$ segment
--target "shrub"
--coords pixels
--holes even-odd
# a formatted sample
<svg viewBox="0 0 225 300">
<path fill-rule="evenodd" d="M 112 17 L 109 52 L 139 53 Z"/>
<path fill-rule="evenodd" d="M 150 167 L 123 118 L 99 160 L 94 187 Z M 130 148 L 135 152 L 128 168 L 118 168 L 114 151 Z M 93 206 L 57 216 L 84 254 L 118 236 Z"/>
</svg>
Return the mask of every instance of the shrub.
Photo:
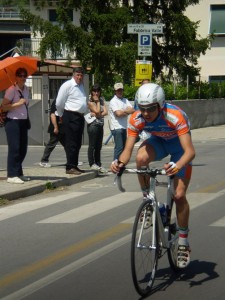
<svg viewBox="0 0 225 300">
<path fill-rule="evenodd" d="M 175 87 L 173 82 L 166 82 L 161 85 L 165 92 L 166 100 L 175 100 L 198 99 L 225 98 L 225 82 L 212 83 L 204 82 L 196 83 L 189 86 L 187 92 L 187 86 L 185 82 L 177 83 Z M 124 87 L 124 97 L 132 101 L 138 88 L 133 85 L 129 85 L 125 84 Z M 103 89 L 102 93 L 106 100 L 106 101 L 110 101 L 114 94 L 113 85 Z"/>
</svg>

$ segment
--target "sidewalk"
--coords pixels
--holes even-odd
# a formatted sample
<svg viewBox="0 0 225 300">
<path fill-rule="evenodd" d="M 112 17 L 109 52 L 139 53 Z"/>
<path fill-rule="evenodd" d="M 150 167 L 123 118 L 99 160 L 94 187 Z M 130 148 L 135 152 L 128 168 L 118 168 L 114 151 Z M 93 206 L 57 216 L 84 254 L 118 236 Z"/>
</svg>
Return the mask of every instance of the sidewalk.
<svg viewBox="0 0 225 300">
<path fill-rule="evenodd" d="M 0 199 L 14 200 L 37 194 L 42 192 L 47 189 L 50 189 L 62 186 L 66 186 L 93 179 L 98 176 L 97 171 L 93 171 L 89 169 L 87 165 L 85 166 L 81 166 L 80 168 L 85 170 L 86 168 L 86 173 L 82 174 L 78 176 L 70 175 L 65 174 L 65 166 L 55 166 L 51 168 L 41 168 L 37 165 L 33 165 L 28 168 L 25 168 L 25 175 L 31 177 L 31 181 L 27 182 L 23 184 L 11 184 L 7 183 L 6 170 L 0 170 Z M 225 139 L 225 125 L 203 128 L 192 130 L 192 134 L 193 142 L 197 142 L 206 141 L 217 139 Z M 108 146 L 103 146 L 102 151 L 102 161 L 105 159 L 110 160 L 109 155 Z M 112 141 L 111 143 L 110 148 L 112 145 Z"/>
</svg>

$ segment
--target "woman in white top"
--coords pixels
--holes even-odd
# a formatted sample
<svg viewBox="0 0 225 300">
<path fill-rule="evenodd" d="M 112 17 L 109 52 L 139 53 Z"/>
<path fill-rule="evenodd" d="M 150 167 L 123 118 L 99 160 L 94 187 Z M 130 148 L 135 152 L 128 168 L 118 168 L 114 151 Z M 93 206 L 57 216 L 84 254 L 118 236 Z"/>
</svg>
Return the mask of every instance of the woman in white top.
<svg viewBox="0 0 225 300">
<path fill-rule="evenodd" d="M 27 152 L 28 142 L 28 109 L 27 107 L 29 103 L 28 96 L 29 98 L 29 92 L 28 88 L 25 84 L 26 80 L 28 74 L 26 68 L 20 68 L 16 70 L 16 83 L 7 89 L 2 103 L 5 111 L 7 111 L 7 116 L 5 128 L 7 139 L 8 147 L 7 170 L 8 183 L 22 184 L 26 181 L 30 180 L 30 178 L 24 176 L 23 173 L 22 164 L 25 158 Z"/>
</svg>

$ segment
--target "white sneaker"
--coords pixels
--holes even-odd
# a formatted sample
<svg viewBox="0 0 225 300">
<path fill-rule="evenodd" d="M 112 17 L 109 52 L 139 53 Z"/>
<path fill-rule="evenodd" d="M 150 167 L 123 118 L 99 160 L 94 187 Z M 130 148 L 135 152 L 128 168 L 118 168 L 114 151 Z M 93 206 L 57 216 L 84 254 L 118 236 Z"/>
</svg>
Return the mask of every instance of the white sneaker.
<svg viewBox="0 0 225 300">
<path fill-rule="evenodd" d="M 92 170 L 96 170 L 99 171 L 100 169 L 100 167 L 98 165 L 94 164 L 90 167 Z"/>
<path fill-rule="evenodd" d="M 41 167 L 50 168 L 51 166 L 52 165 L 47 162 L 40 162 L 39 164 Z"/>
<path fill-rule="evenodd" d="M 100 167 L 99 170 L 100 173 L 108 173 L 108 172 L 104 167 Z"/>
<path fill-rule="evenodd" d="M 7 180 L 8 183 L 23 184 L 24 184 L 24 181 L 22 180 L 18 177 L 9 177 Z"/>
<path fill-rule="evenodd" d="M 31 180 L 31 178 L 26 176 L 21 176 L 19 177 L 22 181 L 27 182 Z"/>
<path fill-rule="evenodd" d="M 190 254 L 191 250 L 189 245 L 178 245 L 177 256 L 177 264 L 178 268 L 185 268 L 189 265 L 190 261 Z"/>
</svg>

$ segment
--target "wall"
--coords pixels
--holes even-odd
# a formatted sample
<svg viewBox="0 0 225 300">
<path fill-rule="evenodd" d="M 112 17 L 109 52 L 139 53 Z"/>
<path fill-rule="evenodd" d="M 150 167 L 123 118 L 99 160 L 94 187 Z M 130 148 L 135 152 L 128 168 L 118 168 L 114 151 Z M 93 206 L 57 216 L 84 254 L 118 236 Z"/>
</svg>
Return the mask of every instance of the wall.
<svg viewBox="0 0 225 300">
<path fill-rule="evenodd" d="M 171 102 L 178 106 L 185 111 L 188 116 L 190 120 L 191 125 L 191 129 L 194 129 L 219 125 L 225 124 L 225 99 L 224 98 L 220 99 L 216 99 L 188 100 L 175 100 Z M 105 143 L 110 136 L 109 121 L 109 115 L 105 117 L 104 138 L 103 142 Z M 110 138 L 110 143 L 112 140 Z M 106 103 L 109 105 L 109 102 Z"/>
<path fill-rule="evenodd" d="M 225 99 L 223 98 L 221 99 L 211 99 L 191 100 L 173 101 L 172 103 L 176 104 L 178 106 L 184 110 L 187 114 L 190 120 L 192 129 L 207 127 L 212 126 L 225 124 Z"/>
<path fill-rule="evenodd" d="M 220 99 L 184 100 L 176 100 L 171 102 L 184 110 L 187 114 L 190 120 L 192 129 L 221 125 L 225 124 L 225 98 Z M 42 138 L 43 133 L 47 132 L 47 128 L 44 128 L 44 132 L 42 130 L 42 121 L 36 116 L 40 115 L 37 111 L 41 110 L 41 101 L 31 101 L 30 114 L 32 124 L 32 128 L 29 132 L 29 145 L 43 145 Z M 110 135 L 109 122 L 109 115 L 105 117 L 104 136 L 103 142 L 105 142 Z M 4 128 L 0 128 L 0 145 L 6 145 L 6 141 L 5 132 Z M 88 144 L 88 139 L 87 130 L 85 126 L 83 144 L 86 145 Z M 107 106 L 110 104 L 107 102 Z"/>
</svg>

